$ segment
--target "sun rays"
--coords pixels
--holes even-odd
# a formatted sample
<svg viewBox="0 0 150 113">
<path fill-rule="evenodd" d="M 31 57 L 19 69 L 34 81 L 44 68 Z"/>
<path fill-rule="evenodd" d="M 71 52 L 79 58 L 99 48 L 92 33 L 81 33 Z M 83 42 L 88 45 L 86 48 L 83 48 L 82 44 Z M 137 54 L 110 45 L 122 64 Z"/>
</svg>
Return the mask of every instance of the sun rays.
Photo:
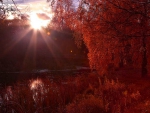
<svg viewBox="0 0 150 113">
<path fill-rule="evenodd" d="M 29 13 L 28 12 L 29 17 L 28 20 L 22 20 L 18 19 L 18 22 L 21 22 L 20 26 L 15 25 L 17 24 L 10 24 L 9 27 L 15 27 L 11 30 L 13 30 L 13 32 L 10 39 L 3 50 L 1 55 L 0 58 L 3 58 L 10 54 L 10 52 L 14 52 L 13 54 L 16 56 L 17 51 L 21 50 L 20 53 L 25 55 L 22 62 L 22 66 L 21 69 L 24 69 L 25 65 L 28 66 L 27 63 L 28 62 L 32 62 L 35 68 L 36 66 L 36 58 L 38 45 L 37 44 L 37 39 L 43 40 L 48 49 L 50 53 L 50 54 L 54 55 L 52 50 L 49 44 L 48 44 L 50 40 L 47 39 L 50 38 L 50 31 L 46 32 L 45 28 L 49 25 L 53 16 L 53 14 L 51 11 L 50 12 L 48 7 L 46 11 L 46 9 L 42 11 L 35 11 L 35 10 Z M 24 49 L 19 49 L 15 47 L 19 47 L 20 44 L 24 44 L 20 47 L 24 46 L 26 46 L 26 50 Z M 11 21 L 8 17 L 8 20 L 12 23 L 14 18 L 13 15 L 12 16 Z M 28 58 L 30 57 L 31 59 Z"/>
<path fill-rule="evenodd" d="M 19 17 L 18 20 L 20 22 L 20 26 L 16 26 L 16 24 L 9 24 L 13 26 L 14 25 L 15 26 L 14 28 L 15 32 L 9 37 L 11 37 L 7 45 L 3 51 L 1 56 L 2 58 L 7 57 L 7 56 L 12 54 L 14 55 L 14 59 L 11 57 L 10 59 L 14 60 L 20 56 L 17 57 L 17 55 L 21 55 L 21 63 L 19 69 L 22 69 L 19 71 L 32 71 L 33 69 L 40 68 L 43 66 L 44 68 L 55 69 L 62 66 L 63 62 L 65 62 L 64 59 L 60 60 L 59 61 L 60 58 L 58 57 L 62 57 L 65 55 L 62 55 L 62 51 L 57 42 L 59 43 L 59 42 L 55 40 L 51 34 L 54 34 L 50 32 L 52 31 L 47 31 L 48 26 L 51 26 L 51 21 L 54 15 L 54 14 L 49 6 L 48 7 L 43 6 L 42 7 L 40 3 L 37 4 L 32 6 L 32 11 L 26 13 L 27 17 L 25 20 L 21 20 Z M 12 15 L 11 14 L 12 18 L 10 19 L 11 18 L 7 18 L 11 21 L 16 18 Z M 52 66 L 48 64 L 48 62 L 54 65 L 52 65 Z M 41 59 L 42 57 L 41 61 L 38 61 L 40 57 Z M 41 10 L 39 10 L 39 7 L 41 7 Z M 20 5 L 19 7 L 24 7 Z M 24 13 L 23 16 L 25 16 Z M 42 43 L 42 47 L 41 45 Z"/>
</svg>

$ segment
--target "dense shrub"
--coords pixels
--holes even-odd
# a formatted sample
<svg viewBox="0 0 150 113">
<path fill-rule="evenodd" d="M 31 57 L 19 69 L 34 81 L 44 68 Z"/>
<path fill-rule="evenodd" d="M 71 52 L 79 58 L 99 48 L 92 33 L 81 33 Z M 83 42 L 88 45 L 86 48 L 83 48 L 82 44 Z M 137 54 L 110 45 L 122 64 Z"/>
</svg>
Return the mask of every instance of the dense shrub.
<svg viewBox="0 0 150 113">
<path fill-rule="evenodd" d="M 30 113 L 38 112 L 43 113 L 41 112 L 48 113 L 123 113 L 125 109 L 127 109 L 132 103 L 137 101 L 140 97 L 140 93 L 139 92 L 134 90 L 134 91 L 118 81 L 119 80 L 110 80 L 105 77 L 99 77 L 95 74 L 89 74 L 88 76 L 84 75 L 82 75 L 74 77 L 67 77 L 64 79 L 55 80 L 51 78 L 41 79 L 37 78 L 36 80 L 32 80 L 18 83 L 13 86 L 6 87 L 1 93 L 1 98 L 3 102 L 3 104 L 7 102 L 7 103 L 12 102 L 17 103 L 23 111 Z"/>
</svg>

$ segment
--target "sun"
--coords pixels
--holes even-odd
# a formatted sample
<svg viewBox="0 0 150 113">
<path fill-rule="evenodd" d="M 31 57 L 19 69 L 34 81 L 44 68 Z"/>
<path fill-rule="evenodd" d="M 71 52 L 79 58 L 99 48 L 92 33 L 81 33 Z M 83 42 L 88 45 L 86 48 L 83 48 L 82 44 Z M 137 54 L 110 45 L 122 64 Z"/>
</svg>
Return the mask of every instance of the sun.
<svg viewBox="0 0 150 113">
<path fill-rule="evenodd" d="M 41 21 L 36 14 L 37 13 L 32 13 L 30 16 L 30 23 L 32 28 L 36 29 L 40 29 L 42 26 L 42 22 L 41 24 L 42 19 Z"/>
<path fill-rule="evenodd" d="M 44 20 L 38 17 L 36 13 L 32 13 L 30 16 L 30 24 L 33 29 L 41 29 L 42 27 L 46 27 L 48 25 L 49 21 L 48 20 Z"/>
</svg>

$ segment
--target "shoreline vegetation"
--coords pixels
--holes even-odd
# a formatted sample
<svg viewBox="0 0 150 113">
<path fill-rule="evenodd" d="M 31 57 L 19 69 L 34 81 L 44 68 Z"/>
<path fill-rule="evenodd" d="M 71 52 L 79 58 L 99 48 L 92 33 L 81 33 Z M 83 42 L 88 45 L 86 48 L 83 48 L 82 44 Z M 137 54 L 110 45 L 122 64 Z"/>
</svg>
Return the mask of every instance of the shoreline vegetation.
<svg viewBox="0 0 150 113">
<path fill-rule="evenodd" d="M 55 113 L 94 113 L 132 113 L 134 112 L 139 113 L 145 110 L 149 111 L 150 109 L 148 108 L 149 104 L 148 96 L 149 98 L 148 91 L 143 92 L 149 86 L 148 79 L 142 80 L 134 75 L 138 73 L 132 73 L 132 71 L 127 71 L 131 74 L 129 79 L 124 76 L 129 76 L 124 73 L 128 69 L 122 69 L 122 71 L 117 71 L 114 74 L 115 77 L 113 79 L 112 75 L 107 77 L 105 76 L 99 76 L 97 72 L 83 73 L 77 74 L 73 76 L 69 74 L 65 76 L 60 75 L 56 76 L 52 75 L 53 76 L 44 76 L 43 78 L 41 73 L 41 78 L 39 77 L 31 79 L 26 80 L 18 81 L 13 85 L 4 87 L 1 91 L 0 95 L 1 99 L 1 102 L 7 103 L 12 102 L 16 103 L 21 107 L 14 107 L 17 105 L 13 103 L 10 109 L 22 110 L 22 113 L 28 112 L 29 113 L 41 112 L 48 113 L 50 112 Z M 144 83 L 142 88 L 139 83 Z M 141 108 L 136 108 L 142 104 L 143 104 Z M 2 108 L 7 106 L 2 106 L 0 109 L 5 110 Z M 133 77 L 137 79 L 133 81 Z M 128 79 L 128 83 L 127 80 Z"/>
</svg>

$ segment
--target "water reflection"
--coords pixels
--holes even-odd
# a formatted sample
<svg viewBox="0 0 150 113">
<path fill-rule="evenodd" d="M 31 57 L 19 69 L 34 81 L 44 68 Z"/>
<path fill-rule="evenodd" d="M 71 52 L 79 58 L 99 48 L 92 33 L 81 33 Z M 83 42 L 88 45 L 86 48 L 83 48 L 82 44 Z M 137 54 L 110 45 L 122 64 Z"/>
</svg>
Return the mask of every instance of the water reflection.
<svg viewBox="0 0 150 113">
<path fill-rule="evenodd" d="M 6 90 L 5 99 L 5 100 L 9 101 L 12 100 L 13 96 L 12 90 L 12 86 L 8 86 Z"/>
<path fill-rule="evenodd" d="M 41 79 L 37 79 L 35 80 L 31 80 L 30 83 L 30 89 L 33 90 L 39 90 L 43 88 L 44 84 Z"/>
<path fill-rule="evenodd" d="M 34 101 L 36 105 L 40 104 L 45 100 L 43 99 L 47 97 L 44 96 L 48 93 L 49 88 L 46 88 L 43 81 L 41 79 L 38 79 L 30 81 L 30 89 L 32 92 L 32 96 Z"/>
</svg>

